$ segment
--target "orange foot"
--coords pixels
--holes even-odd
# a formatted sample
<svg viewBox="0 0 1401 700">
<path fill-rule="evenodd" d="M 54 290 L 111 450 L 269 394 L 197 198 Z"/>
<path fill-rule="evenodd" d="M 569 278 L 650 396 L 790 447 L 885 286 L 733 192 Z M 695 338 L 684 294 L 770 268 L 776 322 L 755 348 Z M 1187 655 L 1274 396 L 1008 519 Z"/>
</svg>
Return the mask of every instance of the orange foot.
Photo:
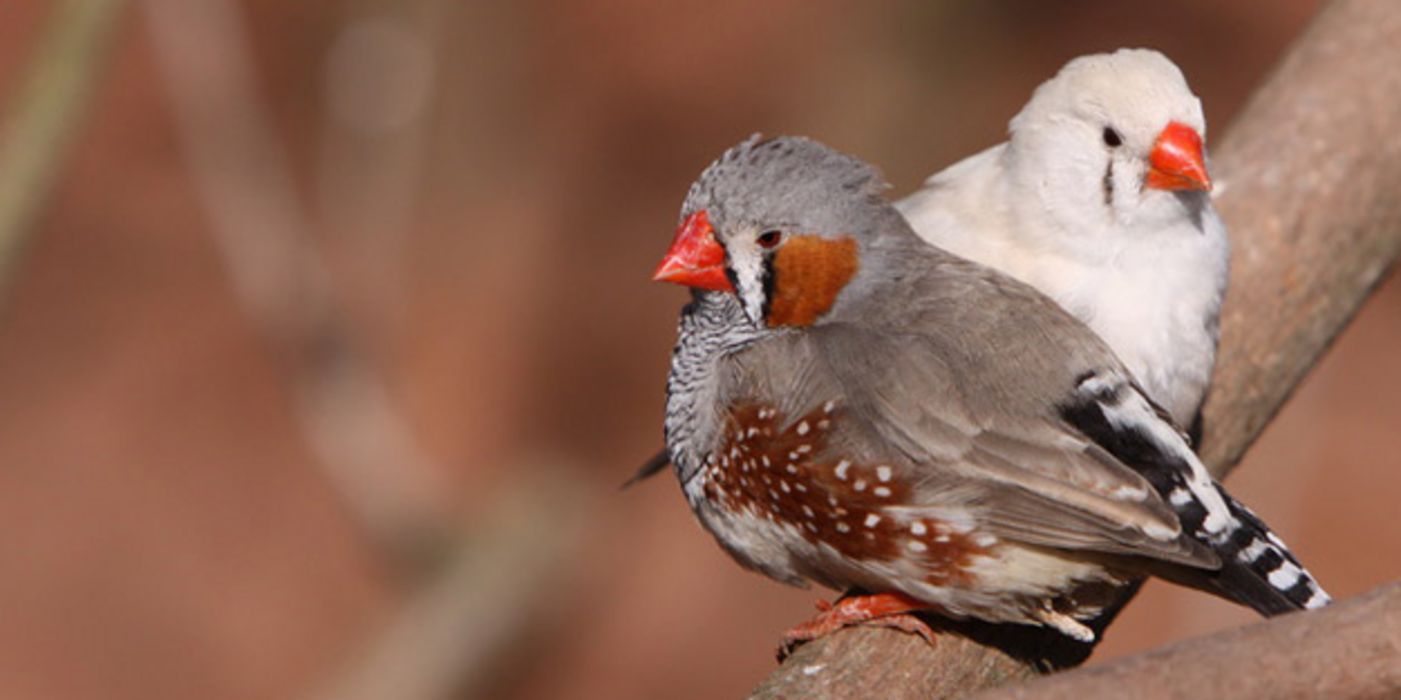
<svg viewBox="0 0 1401 700">
<path fill-rule="evenodd" d="M 931 644 L 935 643 L 934 632 L 927 624 L 909 613 L 913 611 L 928 610 L 931 606 L 900 593 L 880 593 L 840 598 L 835 605 L 822 601 L 816 602 L 820 613 L 812 619 L 787 631 L 778 652 L 778 657 L 781 662 L 798 646 L 805 642 L 824 636 L 844 627 L 865 624 L 890 627 L 918 635 Z"/>
</svg>

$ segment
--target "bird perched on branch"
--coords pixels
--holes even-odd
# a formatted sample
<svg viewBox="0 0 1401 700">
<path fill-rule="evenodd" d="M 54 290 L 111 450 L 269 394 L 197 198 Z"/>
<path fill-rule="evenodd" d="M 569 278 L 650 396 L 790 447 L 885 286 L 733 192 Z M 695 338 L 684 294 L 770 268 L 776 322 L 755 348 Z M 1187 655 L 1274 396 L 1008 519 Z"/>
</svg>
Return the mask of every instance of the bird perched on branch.
<svg viewBox="0 0 1401 700">
<path fill-rule="evenodd" d="M 1101 335 L 1156 402 L 1199 437 L 1199 414 L 1214 366 L 1220 307 L 1227 281 L 1229 248 L 1226 230 L 1208 198 L 1212 185 L 1204 157 L 1205 122 L 1199 99 L 1191 92 L 1180 69 L 1159 52 L 1138 48 L 1076 58 L 1036 90 L 1031 100 L 1010 124 L 1010 140 L 970 157 L 930 177 L 923 188 L 895 204 L 919 236 L 952 253 L 999 270 L 1038 288 Z M 638 470 L 628 486 L 665 468 L 669 459 L 663 451 Z"/>
<path fill-rule="evenodd" d="M 1329 599 L 1274 533 L 1213 481 L 1178 429 L 1096 334 L 1033 287 L 924 243 L 880 193 L 884 185 L 870 166 L 804 138 L 751 139 L 727 151 L 704 171 L 685 198 L 678 231 L 654 278 L 692 287 L 694 300 L 683 310 L 667 388 L 666 443 L 687 500 L 702 524 L 739 563 L 781 581 L 871 592 L 846 598 L 789 635 L 794 643 L 854 622 L 871 621 L 931 635 L 911 611 L 932 610 L 950 617 L 1047 626 L 1078 640 L 1094 639 L 1084 622 L 1099 613 L 1110 590 L 1135 577 L 1149 573 L 1242 603 L 1266 615 L 1324 605 Z"/>
<path fill-rule="evenodd" d="M 923 188 L 896 204 L 918 235 L 952 253 L 995 268 L 1037 288 L 1087 324 L 1105 340 L 1152 397 L 1182 426 L 1194 425 L 1212 373 L 1217 343 L 1219 310 L 1226 285 L 1229 251 L 1225 227 L 1210 202 L 1211 183 L 1204 154 L 1205 123 L 1200 103 L 1177 66 L 1159 52 L 1140 48 L 1075 58 L 1041 86 L 1010 124 L 1010 140 L 970 157 L 929 178 Z"/>
</svg>

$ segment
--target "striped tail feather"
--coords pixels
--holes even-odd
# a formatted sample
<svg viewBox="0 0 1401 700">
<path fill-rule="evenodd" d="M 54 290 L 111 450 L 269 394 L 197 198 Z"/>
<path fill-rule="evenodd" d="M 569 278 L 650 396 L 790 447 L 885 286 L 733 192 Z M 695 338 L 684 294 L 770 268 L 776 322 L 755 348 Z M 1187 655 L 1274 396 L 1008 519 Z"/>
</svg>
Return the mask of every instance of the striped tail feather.
<svg viewBox="0 0 1401 700">
<path fill-rule="evenodd" d="M 1164 568 L 1154 572 L 1173 581 L 1212 592 L 1249 607 L 1266 616 L 1327 605 L 1331 600 L 1283 543 L 1262 520 L 1217 484 L 1163 411 L 1155 406 L 1137 386 L 1115 375 L 1089 374 L 1078 384 L 1079 398 L 1060 407 L 1062 417 L 1127 465 L 1141 474 L 1175 511 L 1185 535 L 1209 546 L 1220 556 L 1221 569 L 1210 571 Z"/>
<path fill-rule="evenodd" d="M 1221 556 L 1223 565 L 1210 582 L 1220 593 L 1269 617 L 1294 610 L 1320 608 L 1332 600 L 1283 542 L 1259 517 L 1229 495 L 1218 484 L 1217 489 L 1227 503 L 1235 521 L 1222 533 L 1216 536 L 1213 544 Z"/>
</svg>

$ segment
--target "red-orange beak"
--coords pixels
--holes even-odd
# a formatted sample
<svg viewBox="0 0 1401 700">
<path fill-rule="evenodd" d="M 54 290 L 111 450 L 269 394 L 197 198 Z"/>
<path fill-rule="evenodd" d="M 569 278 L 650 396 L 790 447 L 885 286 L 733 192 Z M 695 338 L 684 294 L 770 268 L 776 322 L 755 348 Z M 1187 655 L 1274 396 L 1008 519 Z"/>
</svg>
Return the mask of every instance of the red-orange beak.
<svg viewBox="0 0 1401 700">
<path fill-rule="evenodd" d="M 1200 135 L 1190 127 L 1175 121 L 1169 123 L 1159 135 L 1150 154 L 1150 168 L 1144 181 L 1147 187 L 1165 190 L 1195 190 L 1210 191 L 1212 184 L 1204 163 L 1203 147 Z"/>
<path fill-rule="evenodd" d="M 688 216 L 678 228 L 671 246 L 653 275 L 652 280 L 670 282 L 707 290 L 734 292 L 733 288 L 725 272 L 725 251 L 716 239 L 706 211 L 700 210 Z"/>
</svg>

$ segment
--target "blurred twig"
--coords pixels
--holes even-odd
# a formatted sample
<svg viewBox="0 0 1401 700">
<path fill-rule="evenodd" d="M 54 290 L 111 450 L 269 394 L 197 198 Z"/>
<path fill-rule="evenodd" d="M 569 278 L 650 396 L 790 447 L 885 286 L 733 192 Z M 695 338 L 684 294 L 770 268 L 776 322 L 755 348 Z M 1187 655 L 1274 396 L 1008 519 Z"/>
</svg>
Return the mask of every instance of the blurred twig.
<svg viewBox="0 0 1401 700">
<path fill-rule="evenodd" d="M 289 382 L 298 389 L 302 427 L 324 470 L 370 535 L 398 562 L 416 564 L 428 553 L 433 576 L 421 579 L 388 629 L 370 639 L 353 665 L 317 696 L 337 700 L 364 698 L 435 698 L 466 689 L 519 638 L 530 633 L 572 540 L 579 535 L 585 505 L 579 485 L 564 471 L 549 471 L 541 479 L 519 482 L 466 534 L 432 478 L 439 472 L 415 442 L 410 426 L 389 397 L 387 383 L 350 327 L 342 296 L 312 235 L 313 225 L 298 198 L 290 164 L 256 80 L 242 17 L 231 0 L 142 0 L 160 66 L 165 74 L 181 143 L 239 302 L 276 349 L 289 360 Z M 398 236 L 387 228 L 407 225 L 403 187 L 413 187 L 411 178 L 384 203 L 392 214 L 368 224 L 370 235 Z M 417 138 L 411 135 L 389 151 L 412 162 Z M 410 176 L 402 168 L 391 179 Z"/>
<path fill-rule="evenodd" d="M 424 193 L 425 155 L 441 81 L 439 70 L 444 32 L 458 5 L 450 0 L 349 0 L 341 5 L 344 16 L 332 38 L 322 74 L 323 100 L 314 194 L 319 218 L 340 247 L 349 250 L 360 286 L 367 290 L 356 303 L 374 326 L 392 332 L 400 320 L 406 288 L 404 272 L 408 236 L 416 223 L 417 206 Z"/>
<path fill-rule="evenodd" d="M 1215 151 L 1221 180 L 1229 184 L 1219 203 L 1234 244 L 1231 286 L 1223 313 L 1221 357 L 1206 410 L 1207 435 L 1202 457 L 1219 477 L 1230 470 L 1398 258 L 1401 242 L 1401 106 L 1401 5 L 1387 0 L 1338 0 L 1321 12 L 1252 99 Z M 954 635 L 943 635 L 935 648 L 910 635 L 847 629 L 802 647 L 755 691 L 754 697 L 842 698 L 875 695 L 891 698 L 965 694 L 1035 674 L 1031 659 L 1019 660 L 992 646 Z M 1238 692 L 1233 697 L 1269 697 L 1269 686 L 1260 683 L 1257 694 Z"/>
<path fill-rule="evenodd" d="M 34 56 L 16 93 L 9 102 L 0 125 L 0 283 L 7 277 L 67 158 L 69 148 L 80 127 L 124 7 L 124 0 L 67 0 L 54 5 Z"/>
<path fill-rule="evenodd" d="M 329 478 L 375 541 L 406 562 L 422 554 L 424 544 L 445 544 L 454 528 L 433 477 L 439 473 L 418 445 L 410 427 L 391 400 L 387 384 L 355 338 L 297 193 L 290 164 L 255 76 L 243 18 L 231 0 L 143 0 L 143 7 L 175 115 L 176 127 L 197 190 L 209 214 L 211 228 L 242 306 L 288 362 L 290 383 L 296 388 L 303 430 Z"/>
<path fill-rule="evenodd" d="M 314 697 L 320 700 L 431 700 L 448 697 L 475 697 L 487 691 L 499 672 L 510 647 L 556 616 L 549 603 L 557 594 L 591 508 L 590 488 L 568 471 L 559 468 L 518 470 L 533 475 L 516 482 L 493 500 L 491 509 L 474 520 L 473 528 L 436 579 L 400 610 L 395 619 L 351 663 L 347 671 Z"/>
</svg>

